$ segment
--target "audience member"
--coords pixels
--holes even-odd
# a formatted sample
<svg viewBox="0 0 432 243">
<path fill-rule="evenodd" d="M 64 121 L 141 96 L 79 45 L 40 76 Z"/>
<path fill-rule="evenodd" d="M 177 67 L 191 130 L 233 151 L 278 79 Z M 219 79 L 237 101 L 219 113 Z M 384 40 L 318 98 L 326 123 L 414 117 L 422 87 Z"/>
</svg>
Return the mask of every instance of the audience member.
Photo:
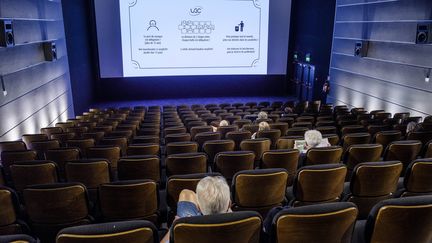
<svg viewBox="0 0 432 243">
<path fill-rule="evenodd" d="M 271 130 L 270 129 L 270 125 L 266 122 L 260 122 L 259 125 L 258 132 L 255 132 L 251 137 L 252 139 L 256 139 L 257 133 L 261 131 Z"/>
<path fill-rule="evenodd" d="M 219 127 L 228 126 L 229 126 L 229 122 L 226 120 L 221 120 L 218 125 L 219 126 L 214 126 L 212 125 L 213 132 L 217 132 Z"/>
<path fill-rule="evenodd" d="M 231 208 L 230 189 L 224 177 L 219 176 L 213 177 L 208 176 L 200 180 L 196 188 L 196 193 L 190 190 L 183 190 L 180 194 L 177 209 L 177 214 L 176 218 L 189 217 L 205 215 L 221 214 L 231 212 Z M 168 232 L 162 240 L 161 243 L 168 243 L 170 232 Z"/>
<path fill-rule="evenodd" d="M 418 124 L 416 122 L 412 121 L 407 124 L 406 134 L 410 133 L 411 132 L 416 131 L 418 128 Z"/>
<path fill-rule="evenodd" d="M 261 122 L 267 122 L 268 120 L 268 114 L 266 112 L 262 111 L 260 113 L 259 111 L 257 118 L 254 122 L 255 124 L 259 124 Z"/>
<path fill-rule="evenodd" d="M 310 130 L 305 132 L 305 140 L 306 144 L 305 145 L 305 149 L 307 150 L 311 148 L 320 147 L 326 147 L 331 146 L 327 139 L 323 139 L 321 132 L 320 132 L 316 130 Z"/>
</svg>

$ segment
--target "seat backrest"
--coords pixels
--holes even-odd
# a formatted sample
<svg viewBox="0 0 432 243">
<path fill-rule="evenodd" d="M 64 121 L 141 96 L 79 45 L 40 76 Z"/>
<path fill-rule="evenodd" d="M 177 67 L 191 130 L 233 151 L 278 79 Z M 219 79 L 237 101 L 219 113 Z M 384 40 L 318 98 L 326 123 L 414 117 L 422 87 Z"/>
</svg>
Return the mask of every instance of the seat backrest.
<svg viewBox="0 0 432 243">
<path fill-rule="evenodd" d="M 316 205 L 312 205 L 285 209 L 278 213 L 273 219 L 272 232 L 272 242 L 323 242 L 327 243 L 334 242 L 351 243 L 353 229 L 355 224 L 358 211 L 354 204 L 346 202 L 339 202 L 337 203 L 328 203 Z"/>
<path fill-rule="evenodd" d="M 232 125 L 228 126 L 218 127 L 217 131 L 220 133 L 221 133 L 221 138 L 223 139 L 225 138 L 227 133 L 230 132 L 238 131 L 239 129 L 240 128 L 236 125 Z"/>
<path fill-rule="evenodd" d="M 176 134 L 170 134 L 165 136 L 165 142 L 166 144 L 176 142 L 187 142 L 191 141 L 191 135 L 188 133 L 180 133 Z"/>
<path fill-rule="evenodd" d="M 266 151 L 270 150 L 271 146 L 271 140 L 267 138 L 258 138 L 254 139 L 249 139 L 243 140 L 240 144 L 240 146 L 241 150 L 246 151 L 253 151 L 255 155 L 255 160 L 258 161 L 261 159 L 263 153 Z"/>
<path fill-rule="evenodd" d="M 37 152 L 33 150 L 24 150 L 22 151 L 6 151 L 1 153 L 1 155 L 0 155 L 6 178 L 10 175 L 10 169 L 9 167 L 13 164 L 17 162 L 23 161 L 27 161 L 36 160 L 37 158 Z"/>
<path fill-rule="evenodd" d="M 237 172 L 244 170 L 250 170 L 254 169 L 254 160 L 255 156 L 254 152 L 250 151 L 233 151 L 231 152 L 221 152 L 216 155 L 215 160 L 214 167 L 214 171 L 220 172 L 229 182 Z"/>
<path fill-rule="evenodd" d="M 287 130 L 287 134 L 285 135 L 290 136 L 304 136 L 305 132 L 309 130 L 309 128 L 305 127 L 293 127 Z"/>
<path fill-rule="evenodd" d="M 160 170 L 161 166 L 159 157 L 149 155 L 151 156 L 129 156 L 120 158 L 118 162 L 118 178 L 121 180 L 133 180 L 150 179 L 155 181 L 159 183 L 161 178 Z"/>
<path fill-rule="evenodd" d="M 361 163 L 356 166 L 352 174 L 350 185 L 350 190 L 351 194 L 346 197 L 345 200 L 353 202 L 359 207 L 359 219 L 365 219 L 372 208 L 375 204 L 385 199 L 392 197 L 397 188 L 399 177 L 403 167 L 402 163 L 398 161 L 390 161 L 386 162 L 373 162 Z"/>
<path fill-rule="evenodd" d="M 20 141 L 9 141 L 5 142 L 0 142 L 0 155 L 2 152 L 9 151 L 19 151 L 26 150 L 26 146 L 24 142 Z"/>
<path fill-rule="evenodd" d="M 432 196 L 419 196 L 417 197 L 410 197 L 394 199 L 389 199 L 381 202 L 374 206 L 368 217 L 365 228 L 365 237 L 366 241 L 371 243 L 384 242 L 400 243 L 409 242 L 432 242 Z"/>
<path fill-rule="evenodd" d="M 281 136 L 285 136 L 287 131 L 289 128 L 289 124 L 284 122 L 277 122 L 279 123 L 274 123 L 270 124 L 270 128 L 273 129 L 277 129 L 281 131 Z"/>
<path fill-rule="evenodd" d="M 294 148 L 295 140 L 304 140 L 304 136 L 284 136 L 279 138 L 276 145 L 277 149 L 292 149 Z"/>
<path fill-rule="evenodd" d="M 168 156 L 165 161 L 166 163 L 166 172 L 167 176 L 176 175 L 190 174 L 197 173 L 207 173 L 207 157 L 205 153 L 185 153 L 183 154 L 173 154 Z"/>
<path fill-rule="evenodd" d="M 278 140 L 281 136 L 281 131 L 278 129 L 269 129 L 271 130 L 261 131 L 257 132 L 257 138 L 267 138 L 271 140 L 271 146 L 272 148 L 276 148 L 276 144 Z"/>
<path fill-rule="evenodd" d="M 273 168 L 281 168 L 285 169 L 288 173 L 288 185 L 291 186 L 292 184 L 297 170 L 300 153 L 298 149 L 287 149 L 285 150 L 273 150 L 267 151 L 263 153 L 262 160 L 260 168 L 264 169 Z"/>
<path fill-rule="evenodd" d="M 56 240 L 57 243 L 81 243 L 102 242 L 106 243 L 129 242 L 155 243 L 159 242 L 158 232 L 153 223 L 143 220 L 135 220 L 133 221 L 117 222 L 96 224 L 71 227 L 63 229 L 58 233 Z"/>
<path fill-rule="evenodd" d="M 3 243 L 11 243 L 9 242 L 16 243 L 39 243 L 39 240 L 36 239 L 28 235 L 22 234 L 16 234 L 14 235 L 6 235 L 0 236 L 0 242 Z"/>
<path fill-rule="evenodd" d="M 95 189 L 101 184 L 110 182 L 110 165 L 107 160 L 99 159 L 94 159 L 92 160 L 86 160 L 72 161 L 67 163 L 65 168 L 66 176 L 66 180 L 69 182 L 78 182 L 83 184 L 89 189 Z"/>
<path fill-rule="evenodd" d="M 295 199 L 292 203 L 295 205 L 302 204 L 338 201 L 343 191 L 344 183 L 347 170 L 346 166 L 341 164 L 323 164 L 321 165 L 316 165 L 301 167 L 297 173 L 293 186 L 293 191 Z"/>
<path fill-rule="evenodd" d="M 412 196 L 426 194 L 432 194 L 432 161 L 431 157 L 426 159 L 419 159 L 412 162 L 407 168 L 406 173 L 404 179 L 404 183 L 405 191 L 401 196 Z"/>
<path fill-rule="evenodd" d="M 259 129 L 259 125 L 257 124 L 245 124 L 244 126 L 243 124 L 242 131 L 248 131 L 252 133 L 250 134 L 252 134 L 258 131 Z"/>
<path fill-rule="evenodd" d="M 354 133 L 359 133 L 366 132 L 365 128 L 361 125 L 350 125 L 342 127 L 341 132 L 342 136 L 343 135 Z"/>
<path fill-rule="evenodd" d="M 44 184 L 49 184 L 58 182 L 57 167 L 55 163 L 51 161 L 24 161 L 22 162 L 17 162 L 10 166 L 11 176 L 14 187 L 18 192 L 22 192 L 25 187 L 33 185 Z"/>
<path fill-rule="evenodd" d="M 157 224 L 158 220 L 159 200 L 157 183 L 151 180 L 134 180 L 132 181 L 119 181 L 100 185 L 98 190 L 101 213 L 104 219 L 110 221 L 117 221 L 131 219 L 147 219 Z"/>
<path fill-rule="evenodd" d="M 232 140 L 212 140 L 204 143 L 203 147 L 203 151 L 208 155 L 208 158 L 209 164 L 213 164 L 215 155 L 220 152 L 233 151 L 235 147 L 235 142 Z"/>
<path fill-rule="evenodd" d="M 87 151 L 90 147 L 94 147 L 95 145 L 95 140 L 93 139 L 72 139 L 67 141 L 67 147 L 75 147 L 80 149 L 81 153 L 82 156 L 85 157 L 87 156 Z"/>
<path fill-rule="evenodd" d="M 121 155 L 121 150 L 119 147 L 115 146 L 98 146 L 96 147 L 92 147 L 88 149 L 87 156 L 89 158 L 102 159 L 100 158 L 105 159 L 109 161 L 110 162 L 111 170 L 116 172 L 117 168 L 117 164 L 119 159 Z"/>
<path fill-rule="evenodd" d="M 23 135 L 22 136 L 22 141 L 27 145 L 25 146 L 29 149 L 32 149 L 31 143 L 37 141 L 43 141 L 48 140 L 48 136 L 45 134 L 25 134 Z"/>
<path fill-rule="evenodd" d="M 122 155 L 125 155 L 128 144 L 128 139 L 125 137 L 105 137 L 100 141 L 100 145 L 104 145 L 115 146 L 119 147 L 121 150 Z"/>
<path fill-rule="evenodd" d="M 384 160 L 386 161 L 393 160 L 397 160 L 401 161 L 404 165 L 404 169 L 403 172 L 405 172 L 406 168 L 412 161 L 416 159 L 420 152 L 422 147 L 422 143 L 418 140 L 407 140 L 403 141 L 396 141 L 389 144 L 384 154 Z"/>
<path fill-rule="evenodd" d="M 127 148 L 127 152 L 125 153 L 129 156 L 140 155 L 140 156 L 147 155 L 159 155 L 160 153 L 160 145 L 156 143 L 149 143 L 143 144 L 133 143 L 135 144 L 130 144 Z"/>
<path fill-rule="evenodd" d="M 37 151 L 39 160 L 40 159 L 46 159 L 45 156 L 45 152 L 50 149 L 55 149 L 60 148 L 60 143 L 58 140 L 54 139 L 53 140 L 37 141 L 35 141 L 31 142 L 31 146 L 33 150 Z"/>
<path fill-rule="evenodd" d="M 240 144 L 243 140 L 250 139 L 252 134 L 250 131 L 237 131 L 233 132 L 228 132 L 226 135 L 226 139 L 229 139 L 234 141 L 235 143 L 235 150 L 240 150 Z"/>
<path fill-rule="evenodd" d="M 198 146 L 199 151 L 202 151 L 202 147 L 205 142 L 207 141 L 216 140 L 220 140 L 221 138 L 221 134 L 218 132 L 203 132 L 195 135 L 194 140 L 195 141 L 197 142 L 199 147 Z"/>
<path fill-rule="evenodd" d="M 342 152 L 343 154 L 342 148 L 339 146 L 331 146 L 329 147 L 317 147 L 308 149 L 306 155 L 305 165 L 330 164 L 336 164 L 341 162 Z"/>
<path fill-rule="evenodd" d="M 74 148 L 70 147 L 72 148 L 62 148 L 54 149 L 46 151 L 45 156 L 47 160 L 54 161 L 57 165 L 58 170 L 60 179 L 61 178 L 65 178 L 64 172 L 65 170 L 65 166 L 67 161 L 71 161 L 80 159 L 80 151 L 78 148 Z"/>
<path fill-rule="evenodd" d="M 281 205 L 284 200 L 288 177 L 288 172 L 284 169 L 262 169 L 260 170 L 247 170 L 236 173 L 233 178 L 231 190 L 234 206 L 236 208 L 253 208 L 257 210 L 260 208 L 270 208 L 279 205 Z"/>
<path fill-rule="evenodd" d="M 159 143 L 160 139 L 159 137 L 155 136 L 136 136 L 132 138 L 132 143 L 139 143 L 137 144 L 144 143 Z"/>
<path fill-rule="evenodd" d="M 194 142 L 174 142 L 172 143 L 168 143 L 166 146 L 166 154 L 169 155 L 174 154 L 189 153 L 193 153 L 198 151 L 198 143 Z"/>
<path fill-rule="evenodd" d="M 28 187 L 24 190 L 23 195 L 27 213 L 30 221 L 34 223 L 51 224 L 60 224 L 76 222 L 87 218 L 89 213 L 87 192 L 84 185 L 77 183 L 55 183 L 57 184 L 37 185 Z"/>
<path fill-rule="evenodd" d="M 390 131 L 382 131 L 375 134 L 373 143 L 383 144 L 383 149 L 385 150 L 390 143 L 394 141 L 397 141 L 401 139 L 402 135 L 401 131 L 396 131 L 394 130 Z"/>
<path fill-rule="evenodd" d="M 190 132 L 192 140 L 195 138 L 196 134 L 204 132 L 211 132 L 213 131 L 213 127 L 211 126 L 195 126 L 190 128 Z"/>
<path fill-rule="evenodd" d="M 366 144 L 370 143 L 371 137 L 372 136 L 368 133 L 353 133 L 345 135 L 342 138 L 343 149 L 344 153 L 351 145 L 358 144 Z"/>
<path fill-rule="evenodd" d="M 19 225 L 14 225 L 18 218 L 17 213 L 19 209 L 18 203 L 19 205 L 17 194 L 11 189 L 6 187 L 0 186 L 0 203 L 1 207 L 0 214 L 0 228 L 11 228 L 9 229 L 4 229 L 6 234 L 21 233 Z"/>
<path fill-rule="evenodd" d="M 202 216 L 183 218 L 176 220 L 173 225 L 170 238 L 170 242 L 175 243 L 204 242 L 211 243 L 229 242 L 244 243 L 256 243 L 260 242 L 260 236 L 262 220 L 258 213 L 250 211 L 246 211 L 242 212 L 235 212 L 231 213 Z"/>
<path fill-rule="evenodd" d="M 432 131 L 415 131 L 407 134 L 407 140 L 419 140 L 423 143 L 421 144 L 427 144 L 431 139 L 432 141 Z"/>
<path fill-rule="evenodd" d="M 383 150 L 383 146 L 380 144 L 356 144 L 349 147 L 344 156 L 344 162 L 348 167 L 349 171 L 352 171 L 357 164 L 364 162 L 375 162 L 380 161 L 380 158 Z"/>
<path fill-rule="evenodd" d="M 165 136 L 168 135 L 173 134 L 186 133 L 187 131 L 187 129 L 183 126 L 175 126 L 177 127 L 173 127 L 165 128 L 164 130 Z"/>
</svg>

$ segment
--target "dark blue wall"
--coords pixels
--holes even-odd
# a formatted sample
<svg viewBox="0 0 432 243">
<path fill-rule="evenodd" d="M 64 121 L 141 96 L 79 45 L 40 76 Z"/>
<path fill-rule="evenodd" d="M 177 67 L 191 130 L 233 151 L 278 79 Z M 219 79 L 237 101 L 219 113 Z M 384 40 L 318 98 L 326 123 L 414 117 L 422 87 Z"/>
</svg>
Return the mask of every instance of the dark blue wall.
<svg viewBox="0 0 432 243">
<path fill-rule="evenodd" d="M 322 86 L 327 77 L 329 71 L 331 52 L 335 10 L 336 0 L 294 0 L 292 5 L 291 36 L 289 51 L 290 55 L 289 60 L 289 71 L 292 75 L 293 66 L 292 65 L 294 52 L 299 53 L 299 59 L 304 62 L 306 53 L 311 53 L 312 59 L 311 64 L 316 66 L 316 73 L 315 77 L 318 78 L 318 85 L 315 84 L 314 97 L 319 99 Z"/>
<path fill-rule="evenodd" d="M 95 70 L 94 47 L 92 39 L 94 32 L 92 28 L 91 21 L 93 12 L 91 9 L 91 1 L 87 0 L 62 0 L 65 31 L 68 53 L 72 89 L 74 104 L 74 108 L 77 115 L 89 109 L 87 108 L 94 102 L 94 91 L 93 89 L 95 77 Z"/>
</svg>

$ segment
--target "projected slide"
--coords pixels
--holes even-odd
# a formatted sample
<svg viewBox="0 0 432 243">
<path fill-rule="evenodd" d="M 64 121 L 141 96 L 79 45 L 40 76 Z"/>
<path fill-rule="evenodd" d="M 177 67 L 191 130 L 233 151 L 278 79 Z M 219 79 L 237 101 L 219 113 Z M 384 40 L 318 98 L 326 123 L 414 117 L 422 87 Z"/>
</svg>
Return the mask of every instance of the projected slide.
<svg viewBox="0 0 432 243">
<path fill-rule="evenodd" d="M 121 31 L 122 35 L 123 72 L 125 77 L 144 76 L 196 75 L 267 74 L 268 33 L 269 17 L 269 0 L 120 0 Z"/>
</svg>

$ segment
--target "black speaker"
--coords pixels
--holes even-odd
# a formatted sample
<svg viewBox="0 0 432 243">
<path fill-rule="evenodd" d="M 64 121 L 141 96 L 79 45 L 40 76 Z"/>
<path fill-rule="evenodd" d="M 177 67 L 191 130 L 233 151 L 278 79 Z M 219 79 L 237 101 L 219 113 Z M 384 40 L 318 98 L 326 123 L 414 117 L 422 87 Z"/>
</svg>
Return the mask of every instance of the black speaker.
<svg viewBox="0 0 432 243">
<path fill-rule="evenodd" d="M 14 35 L 13 28 L 13 21 L 11 20 L 0 20 L 0 46 L 5 47 L 11 47 L 15 45 Z"/>
<path fill-rule="evenodd" d="M 367 41 L 360 41 L 355 43 L 354 56 L 362 57 L 366 57 L 368 52 L 369 42 Z"/>
<path fill-rule="evenodd" d="M 416 40 L 416 44 L 427 44 L 432 43 L 432 25 L 428 24 L 418 24 L 417 27 Z"/>
<path fill-rule="evenodd" d="M 54 42 L 46 42 L 44 43 L 43 44 L 44 52 L 45 56 L 45 60 L 48 61 L 53 61 L 57 60 L 57 54 L 56 43 Z"/>
</svg>

